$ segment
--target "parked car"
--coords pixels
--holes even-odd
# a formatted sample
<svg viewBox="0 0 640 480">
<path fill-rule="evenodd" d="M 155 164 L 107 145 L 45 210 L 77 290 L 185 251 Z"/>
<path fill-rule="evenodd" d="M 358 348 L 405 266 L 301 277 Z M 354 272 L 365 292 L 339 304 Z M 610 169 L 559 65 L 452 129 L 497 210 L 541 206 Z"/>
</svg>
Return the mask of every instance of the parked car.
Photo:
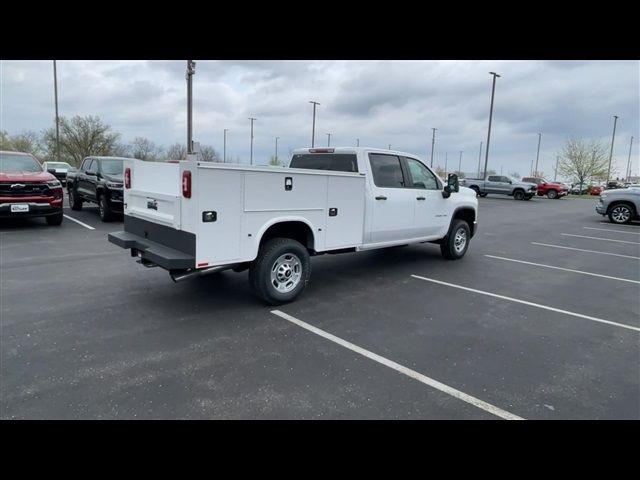
<svg viewBox="0 0 640 480">
<path fill-rule="evenodd" d="M 530 200 L 537 192 L 537 187 L 536 183 L 522 182 L 507 176 L 497 175 L 490 175 L 483 179 L 476 179 L 472 178 L 460 180 L 460 185 L 470 188 L 475 191 L 478 196 L 485 197 L 488 193 L 513 196 L 514 200 Z"/>
<path fill-rule="evenodd" d="M 602 186 L 598 185 L 594 185 L 590 187 L 589 192 L 590 195 L 599 195 L 603 192 L 604 188 Z"/>
<path fill-rule="evenodd" d="M 601 193 L 598 201 L 596 205 L 596 212 L 604 216 L 608 216 L 611 222 L 617 224 L 622 224 L 629 223 L 635 219 L 640 219 L 640 186 L 633 186 L 625 189 L 608 190 Z"/>
<path fill-rule="evenodd" d="M 0 151 L 0 218 L 40 217 L 44 217 L 49 225 L 60 225 L 63 220 L 63 191 L 61 183 L 51 173 L 44 171 L 39 161 L 31 154 L 9 151 Z"/>
<path fill-rule="evenodd" d="M 67 187 L 70 205 L 72 210 L 81 210 L 84 202 L 98 203 L 100 219 L 104 222 L 112 221 L 116 214 L 123 212 L 123 162 L 130 159 L 122 157 L 86 157 L 78 170 L 67 173 Z"/>
<path fill-rule="evenodd" d="M 569 189 L 561 183 L 549 181 L 541 177 L 523 177 L 521 182 L 531 183 L 535 183 L 537 186 L 537 196 L 546 196 L 550 199 L 558 199 L 568 195 Z"/>
<path fill-rule="evenodd" d="M 62 186 L 66 186 L 66 181 L 67 173 L 76 169 L 68 163 L 64 162 L 55 162 L 49 161 L 42 164 L 43 169 L 51 173 L 61 182 Z"/>
<path fill-rule="evenodd" d="M 109 241 L 131 252 L 143 265 L 163 267 L 175 281 L 229 269 L 236 271 L 249 270 L 249 281 L 254 292 L 268 303 L 279 304 L 292 301 L 305 289 L 310 277 L 310 256 L 328 253 L 344 253 L 428 242 L 439 244 L 443 258 L 454 260 L 463 258 L 476 231 L 478 201 L 474 191 L 459 186 L 457 176 L 450 174 L 446 184 L 423 162 L 413 155 L 401 152 L 360 147 L 300 149 L 294 151 L 289 167 L 252 166 L 190 161 L 183 161 L 177 164 L 125 160 L 124 231 L 108 234 Z"/>
</svg>

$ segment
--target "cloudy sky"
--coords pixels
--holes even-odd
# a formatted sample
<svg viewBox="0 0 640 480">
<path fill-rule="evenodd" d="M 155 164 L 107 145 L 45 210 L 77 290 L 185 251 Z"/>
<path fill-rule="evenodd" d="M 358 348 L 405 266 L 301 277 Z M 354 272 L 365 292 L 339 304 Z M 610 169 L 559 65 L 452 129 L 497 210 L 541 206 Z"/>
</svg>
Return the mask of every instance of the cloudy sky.
<svg viewBox="0 0 640 480">
<path fill-rule="evenodd" d="M 630 137 L 635 136 L 632 157 L 634 174 L 639 172 L 640 63 L 634 61 L 198 61 L 194 78 L 194 139 L 222 151 L 223 129 L 227 128 L 227 158 L 249 163 L 250 117 L 258 118 L 254 126 L 254 163 L 266 163 L 274 152 L 275 136 L 279 137 L 279 156 L 288 155 L 290 149 L 311 145 L 312 106 L 308 100 L 319 101 L 316 119 L 316 145 L 326 145 L 328 132 L 333 146 L 353 146 L 359 137 L 361 146 L 404 150 L 430 160 L 432 127 L 437 128 L 433 165 L 443 165 L 448 151 L 449 169 L 456 168 L 462 150 L 462 171 L 477 171 L 480 142 L 486 142 L 491 86 L 489 71 L 498 71 L 489 163 L 489 168 L 527 175 L 537 152 L 538 132 L 542 133 L 539 169 L 552 176 L 557 152 L 568 137 L 598 138 L 610 145 L 614 114 L 619 116 L 614 149 L 614 162 L 621 173 L 626 169 Z M 186 143 L 186 102 L 185 61 L 58 61 L 59 108 L 61 116 L 96 115 L 120 133 L 125 143 L 140 135 L 165 146 L 178 141 Z M 50 127 L 54 120 L 52 61 L 0 61 L 0 128 L 11 134 Z"/>
</svg>

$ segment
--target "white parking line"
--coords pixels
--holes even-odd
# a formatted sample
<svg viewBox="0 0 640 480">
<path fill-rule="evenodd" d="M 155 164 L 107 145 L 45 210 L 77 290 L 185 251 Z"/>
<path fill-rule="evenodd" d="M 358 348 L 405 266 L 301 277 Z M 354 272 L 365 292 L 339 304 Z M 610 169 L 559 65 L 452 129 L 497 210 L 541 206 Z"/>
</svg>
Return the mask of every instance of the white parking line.
<svg viewBox="0 0 640 480">
<path fill-rule="evenodd" d="M 560 267 L 543 264 L 536 263 L 525 261 L 490 255 L 483 255 L 486 257 L 502 260 L 536 266 L 565 271 L 575 273 L 592 276 L 615 280 L 632 283 L 640 284 L 640 281 L 629 279 L 621 278 L 588 272 Z"/>
<path fill-rule="evenodd" d="M 610 222 L 601 221 L 600 224 L 603 224 L 611 226 L 614 225 L 620 227 L 624 227 L 639 228 L 640 226 L 640 225 L 636 224 L 614 224 Z"/>
<path fill-rule="evenodd" d="M 504 419 L 511 420 L 523 420 L 523 418 L 506 411 L 431 378 L 426 376 L 388 359 L 311 325 L 292 316 L 278 310 L 273 310 L 271 313 L 278 316 L 307 330 L 350 350 L 397 371 L 431 387 L 483 410 Z"/>
<path fill-rule="evenodd" d="M 551 307 L 510 297 L 458 285 L 433 279 L 415 275 L 411 275 L 412 277 L 423 280 L 443 285 L 468 291 L 497 298 L 539 308 L 589 320 L 635 331 L 640 332 L 640 328 L 633 326 L 610 321 L 577 313 Z"/>
<path fill-rule="evenodd" d="M 95 228 L 82 222 L 67 215 L 62 215 L 66 218 L 81 225 L 86 228 L 87 228 L 91 230 L 95 230 Z"/>
<path fill-rule="evenodd" d="M 614 256 L 631 259 L 640 260 L 640 257 L 604 252 L 590 250 L 564 246 L 549 244 L 534 242 L 530 243 L 534 245 L 550 247 L 564 249 L 578 251 L 590 253 L 606 255 Z"/>
<path fill-rule="evenodd" d="M 640 235 L 640 232 L 634 232 L 617 230 L 607 229 L 591 227 L 582 227 L 585 229 L 596 230 L 603 231 L 620 233 L 631 234 Z"/>
<path fill-rule="evenodd" d="M 634 242 L 621 240 L 617 240 L 599 237 L 584 236 L 580 235 L 564 233 L 561 233 L 561 235 L 582 238 L 599 240 L 613 242 L 618 243 L 622 243 L 640 245 L 640 242 Z"/>
</svg>

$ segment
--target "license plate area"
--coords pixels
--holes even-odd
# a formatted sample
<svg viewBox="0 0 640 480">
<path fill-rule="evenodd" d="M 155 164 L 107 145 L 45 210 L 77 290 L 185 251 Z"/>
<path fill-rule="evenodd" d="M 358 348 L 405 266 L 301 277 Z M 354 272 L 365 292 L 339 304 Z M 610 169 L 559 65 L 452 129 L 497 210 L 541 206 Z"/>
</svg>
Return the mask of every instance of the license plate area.
<svg viewBox="0 0 640 480">
<path fill-rule="evenodd" d="M 10 210 L 12 213 L 16 213 L 29 212 L 29 205 L 27 204 L 13 204 L 10 206 Z"/>
</svg>

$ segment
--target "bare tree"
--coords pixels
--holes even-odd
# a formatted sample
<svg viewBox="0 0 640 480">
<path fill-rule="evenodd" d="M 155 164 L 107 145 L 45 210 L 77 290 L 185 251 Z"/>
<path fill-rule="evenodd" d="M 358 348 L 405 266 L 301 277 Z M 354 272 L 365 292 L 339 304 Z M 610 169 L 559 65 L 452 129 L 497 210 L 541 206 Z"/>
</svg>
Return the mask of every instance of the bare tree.
<svg viewBox="0 0 640 480">
<path fill-rule="evenodd" d="M 112 131 L 110 126 L 103 123 L 98 117 L 88 116 L 84 117 L 76 116 L 69 120 L 64 117 L 59 117 L 61 155 L 77 167 L 84 157 L 92 155 L 111 155 L 121 134 Z M 43 141 L 47 146 L 48 156 L 52 154 L 51 145 L 55 145 L 55 128 L 49 128 L 44 132 Z"/>
<path fill-rule="evenodd" d="M 125 157 L 131 157 L 131 146 L 118 142 L 111 147 L 109 154 L 110 156 Z"/>
<path fill-rule="evenodd" d="M 40 137 L 35 131 L 24 131 L 16 135 L 11 136 L 9 140 L 10 142 L 10 150 L 29 153 L 39 157 L 41 152 Z"/>
<path fill-rule="evenodd" d="M 436 173 L 440 178 L 444 178 L 446 173 L 443 167 L 442 167 L 438 165 L 435 169 Z"/>
<path fill-rule="evenodd" d="M 8 134 L 5 130 L 0 130 L 0 150 L 11 150 L 12 148 L 12 143 L 10 138 Z"/>
<path fill-rule="evenodd" d="M 135 137 L 129 146 L 131 155 L 135 158 L 142 160 L 153 161 L 157 160 L 162 155 L 162 147 L 156 145 L 155 143 L 144 137 Z"/>
<path fill-rule="evenodd" d="M 272 166 L 283 166 L 283 163 L 274 156 L 271 156 L 270 158 L 269 165 Z"/>
<path fill-rule="evenodd" d="M 586 181 L 594 177 L 601 177 L 606 175 L 608 166 L 607 147 L 599 141 L 593 140 L 587 144 L 583 139 L 569 139 L 561 151 L 558 163 L 558 171 L 563 175 L 576 179 L 580 185 L 580 190 Z"/>
<path fill-rule="evenodd" d="M 203 161 L 221 162 L 221 159 L 218 153 L 212 146 L 208 145 L 200 145 L 200 154 Z"/>
<path fill-rule="evenodd" d="M 509 176 L 516 179 L 521 178 L 520 173 L 516 171 L 513 171 L 509 173 Z"/>
<path fill-rule="evenodd" d="M 168 160 L 186 160 L 187 150 L 186 145 L 177 142 L 170 146 L 167 151 L 166 156 Z"/>
</svg>

